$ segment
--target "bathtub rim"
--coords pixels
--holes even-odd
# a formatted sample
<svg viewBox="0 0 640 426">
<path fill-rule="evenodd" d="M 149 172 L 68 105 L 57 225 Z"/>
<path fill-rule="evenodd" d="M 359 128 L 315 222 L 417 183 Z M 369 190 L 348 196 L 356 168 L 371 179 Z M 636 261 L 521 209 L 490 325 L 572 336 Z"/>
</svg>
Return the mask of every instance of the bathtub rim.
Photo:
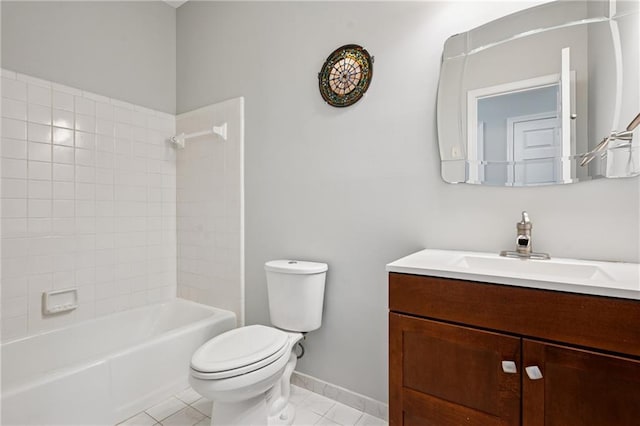
<svg viewBox="0 0 640 426">
<path fill-rule="evenodd" d="M 230 313 L 235 317 L 237 322 L 237 318 L 234 312 L 225 309 L 219 308 L 175 296 L 174 298 L 164 301 L 109 313 L 104 315 L 98 316 L 50 329 L 45 330 L 24 336 L 17 337 L 10 340 L 0 342 L 0 348 L 13 343 L 17 343 L 37 337 L 47 335 L 61 330 L 75 328 L 84 325 L 99 321 L 111 316 L 116 316 L 121 314 L 139 311 L 154 307 L 167 305 L 173 303 L 182 303 L 188 305 L 195 305 L 211 312 Z M 182 328 L 208 319 L 208 317 L 180 327 L 172 329 L 168 332 Z"/>
<path fill-rule="evenodd" d="M 16 384 L 0 383 L 0 401 L 38 385 L 43 385 L 70 374 L 77 373 L 104 363 L 113 358 L 132 353 L 153 342 L 160 342 L 168 340 L 179 334 L 200 328 L 211 322 L 212 317 L 217 316 L 221 320 L 233 319 L 235 329 L 237 325 L 237 318 L 234 312 L 177 297 L 169 300 L 113 313 L 89 319 L 65 326 L 22 337 L 2 343 L 0 349 L 11 343 L 18 343 L 24 340 L 35 338 L 69 328 L 88 324 L 121 313 L 144 310 L 153 307 L 166 305 L 177 302 L 182 304 L 201 307 L 213 314 L 206 317 L 166 331 L 162 333 L 140 341 L 133 345 L 102 354 L 101 356 L 88 358 L 76 364 L 52 370 L 42 377 L 34 378 L 28 378 L 24 381 Z"/>
</svg>

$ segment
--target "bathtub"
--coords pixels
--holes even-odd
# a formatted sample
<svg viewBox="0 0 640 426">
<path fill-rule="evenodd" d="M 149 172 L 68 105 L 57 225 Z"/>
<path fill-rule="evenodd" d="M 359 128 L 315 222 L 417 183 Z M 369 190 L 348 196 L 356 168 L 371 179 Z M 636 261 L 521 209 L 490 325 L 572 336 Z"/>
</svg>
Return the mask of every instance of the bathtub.
<svg viewBox="0 0 640 426">
<path fill-rule="evenodd" d="M 204 342 L 216 335 L 236 327 L 235 313 L 179 299 L 168 302 L 125 311 L 2 344 L 2 394 L 1 399 L 2 425 L 113 425 L 157 403 L 188 386 L 189 363 L 193 352 Z"/>
</svg>

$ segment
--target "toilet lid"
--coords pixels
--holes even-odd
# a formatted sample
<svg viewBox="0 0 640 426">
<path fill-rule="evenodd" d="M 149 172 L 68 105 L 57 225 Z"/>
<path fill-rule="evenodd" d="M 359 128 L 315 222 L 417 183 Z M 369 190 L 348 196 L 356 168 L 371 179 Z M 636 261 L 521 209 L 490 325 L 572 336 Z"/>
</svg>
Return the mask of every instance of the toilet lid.
<svg viewBox="0 0 640 426">
<path fill-rule="evenodd" d="M 306 261 L 290 260 L 273 260 L 265 263 L 265 270 L 269 272 L 276 272 L 288 274 L 316 274 L 326 272 L 328 269 L 328 265 L 324 263 Z"/>
<path fill-rule="evenodd" d="M 208 341 L 195 352 L 191 361 L 191 369 L 204 373 L 219 373 L 232 372 L 239 369 L 245 372 L 254 370 L 254 368 L 245 369 L 259 363 L 257 368 L 278 358 L 284 353 L 288 339 L 288 334 L 276 328 L 259 325 L 250 325 L 252 326 L 241 327 L 221 334 Z M 229 376 L 227 373 L 222 376 Z"/>
</svg>

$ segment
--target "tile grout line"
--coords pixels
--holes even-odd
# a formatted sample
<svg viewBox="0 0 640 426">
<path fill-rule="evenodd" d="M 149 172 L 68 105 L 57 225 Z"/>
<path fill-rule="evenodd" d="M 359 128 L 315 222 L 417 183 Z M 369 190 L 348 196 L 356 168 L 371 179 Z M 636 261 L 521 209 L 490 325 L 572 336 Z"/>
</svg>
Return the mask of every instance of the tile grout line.
<svg viewBox="0 0 640 426">
<path fill-rule="evenodd" d="M 301 424 L 294 421 L 293 426 L 309 426 L 323 424 L 332 424 L 340 426 L 349 426 L 364 425 L 367 423 L 359 423 L 367 416 L 374 418 L 382 424 L 387 425 L 387 422 L 361 410 L 349 406 L 338 401 L 305 388 L 296 385 L 292 385 L 292 398 L 301 393 L 304 395 L 300 400 L 292 401 L 297 410 L 304 410 L 318 417 L 312 424 Z M 172 395 L 164 401 L 149 408 L 124 421 L 124 423 L 143 413 L 156 422 L 152 426 L 163 426 L 164 421 L 189 407 L 205 417 L 192 424 L 183 426 L 193 426 L 206 420 L 210 423 L 211 417 L 194 406 L 205 398 L 201 397 L 189 403 L 177 396 L 192 389 L 188 388 L 183 391 Z M 184 405 L 159 420 L 147 411 L 152 408 L 165 403 L 171 399 L 175 399 Z M 345 407 L 358 413 L 357 418 L 347 422 L 340 422 L 328 414 L 337 409 L 337 407 Z M 309 405 L 304 403 L 311 398 L 318 400 L 315 403 L 330 403 L 329 407 L 315 410 L 308 408 L 314 402 L 309 401 Z"/>
<path fill-rule="evenodd" d="M 363 412 L 372 416 L 386 421 L 388 416 L 388 405 L 350 390 L 316 378 L 306 374 L 294 371 L 292 378 L 292 384 L 296 385 L 309 391 L 329 398 L 355 409 Z"/>
</svg>

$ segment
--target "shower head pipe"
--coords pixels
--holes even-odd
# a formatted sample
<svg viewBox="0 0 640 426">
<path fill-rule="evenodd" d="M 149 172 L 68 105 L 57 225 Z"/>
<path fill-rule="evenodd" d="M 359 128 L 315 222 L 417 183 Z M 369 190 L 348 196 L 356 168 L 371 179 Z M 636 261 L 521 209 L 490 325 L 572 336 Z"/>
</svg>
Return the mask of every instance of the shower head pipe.
<svg viewBox="0 0 640 426">
<path fill-rule="evenodd" d="M 187 134 L 183 133 L 173 136 L 169 139 L 171 143 L 176 145 L 181 148 L 184 148 L 186 140 L 192 138 L 209 135 L 213 134 L 219 136 L 225 141 L 227 140 L 227 124 L 226 122 L 219 126 L 214 126 L 210 129 L 198 132 L 190 133 Z"/>
</svg>

